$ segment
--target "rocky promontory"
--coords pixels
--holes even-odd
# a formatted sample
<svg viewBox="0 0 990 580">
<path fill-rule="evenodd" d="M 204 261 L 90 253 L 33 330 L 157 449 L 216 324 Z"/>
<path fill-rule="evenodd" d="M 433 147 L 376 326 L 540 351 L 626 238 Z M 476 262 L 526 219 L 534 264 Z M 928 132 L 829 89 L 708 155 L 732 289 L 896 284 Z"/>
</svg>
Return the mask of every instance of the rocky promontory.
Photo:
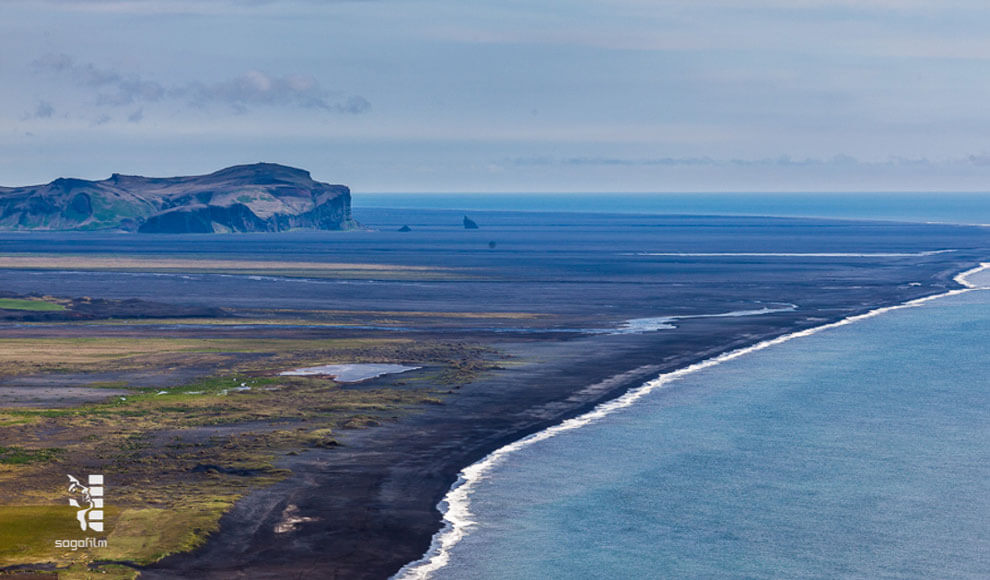
<svg viewBox="0 0 990 580">
<path fill-rule="evenodd" d="M 270 232 L 301 229 L 316 230 L 339 230 L 352 228 L 349 187 L 313 181 L 308 171 L 271 163 L 232 166 L 207 175 L 159 178 L 114 174 L 106 180 L 94 181 L 60 178 L 43 185 L 9 188 L 0 186 L 0 230 L 92 230 L 155 233 Z"/>
</svg>

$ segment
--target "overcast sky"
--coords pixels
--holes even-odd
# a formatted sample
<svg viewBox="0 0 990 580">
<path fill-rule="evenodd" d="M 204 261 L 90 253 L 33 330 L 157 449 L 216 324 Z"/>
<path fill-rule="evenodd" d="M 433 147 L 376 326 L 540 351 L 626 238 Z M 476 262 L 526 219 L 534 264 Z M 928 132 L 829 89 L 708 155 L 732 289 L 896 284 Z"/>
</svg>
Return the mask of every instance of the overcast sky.
<svg viewBox="0 0 990 580">
<path fill-rule="evenodd" d="M 104 178 L 115 172 L 161 176 L 209 172 L 233 164 L 268 160 L 310 169 L 316 179 L 348 184 L 357 192 L 422 191 L 722 191 L 990 190 L 990 2 L 977 0 L 1 0 L 0 13 L 0 185 L 48 182 L 58 176 Z"/>
</svg>

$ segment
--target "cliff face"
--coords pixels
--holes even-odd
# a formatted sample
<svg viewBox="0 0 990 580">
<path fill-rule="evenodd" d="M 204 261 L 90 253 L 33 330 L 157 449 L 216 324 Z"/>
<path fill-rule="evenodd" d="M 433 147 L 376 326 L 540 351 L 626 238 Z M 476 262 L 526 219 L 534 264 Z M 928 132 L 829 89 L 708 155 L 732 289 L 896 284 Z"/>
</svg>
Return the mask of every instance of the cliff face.
<svg viewBox="0 0 990 580">
<path fill-rule="evenodd" d="M 100 181 L 61 178 L 44 185 L 0 189 L 0 230 L 103 230 L 157 233 L 270 232 L 296 229 L 339 230 L 354 227 L 350 211 L 350 192 L 347 187 L 313 181 L 308 171 L 275 164 L 261 163 L 231 167 L 208 175 L 167 178 L 151 178 L 114 174 L 108 179 Z"/>
</svg>

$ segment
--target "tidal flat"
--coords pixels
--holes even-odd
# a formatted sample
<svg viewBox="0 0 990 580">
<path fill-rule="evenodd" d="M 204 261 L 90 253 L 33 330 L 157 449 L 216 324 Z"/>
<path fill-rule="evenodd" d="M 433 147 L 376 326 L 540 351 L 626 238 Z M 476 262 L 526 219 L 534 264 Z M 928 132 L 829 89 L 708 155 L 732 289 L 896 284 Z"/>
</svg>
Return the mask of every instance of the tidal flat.
<svg viewBox="0 0 990 580">
<path fill-rule="evenodd" d="M 424 553 L 441 524 L 436 505 L 463 468 L 505 443 L 559 422 L 665 372 L 761 340 L 957 287 L 952 277 L 986 259 L 990 246 L 987 228 L 809 219 L 474 212 L 480 230 L 463 230 L 457 211 L 365 210 L 357 218 L 375 230 L 323 234 L 167 235 L 41 234 L 0 235 L 0 290 L 8 306 L 53 304 L 40 309 L 0 308 L 0 568 L 56 569 L 81 576 L 92 568 L 122 577 L 169 578 L 283 577 L 309 569 L 328 577 L 385 578 Z M 66 474 L 101 473 L 107 477 L 106 548 L 69 551 L 53 549 L 53 539 L 81 534 L 65 495 Z M 414 366 L 416 370 L 348 385 L 324 376 L 282 376 L 287 369 L 357 363 Z M 599 330 L 629 328 L 629 321 L 650 318 L 670 320 L 663 328 L 608 334 Z M 716 316 L 741 311 L 757 313 L 749 316 Z"/>
</svg>

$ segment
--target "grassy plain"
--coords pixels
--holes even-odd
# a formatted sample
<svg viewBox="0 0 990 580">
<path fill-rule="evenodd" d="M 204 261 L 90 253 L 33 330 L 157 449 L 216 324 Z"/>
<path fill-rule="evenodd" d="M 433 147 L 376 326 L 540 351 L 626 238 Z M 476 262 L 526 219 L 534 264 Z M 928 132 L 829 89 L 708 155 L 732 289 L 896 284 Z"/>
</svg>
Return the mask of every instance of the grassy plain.
<svg viewBox="0 0 990 580">
<path fill-rule="evenodd" d="M 41 375 L 57 386 L 63 373 L 98 373 L 99 379 L 87 387 L 125 389 L 129 393 L 78 406 L 0 407 L 0 566 L 54 563 L 66 577 L 132 577 L 132 567 L 94 564 L 98 560 L 147 564 L 172 553 L 191 550 L 217 529 L 219 517 L 248 491 L 279 481 L 289 473 L 278 467 L 278 457 L 338 446 L 335 436 L 342 429 L 364 428 L 392 421 L 420 405 L 442 404 L 445 394 L 497 364 L 498 354 L 483 346 L 459 342 L 381 338 L 165 338 L 149 333 L 141 336 L 29 337 L 0 339 L 0 376 Z M 52 548 L 54 540 L 81 535 L 66 497 L 67 474 L 103 473 L 107 479 L 107 548 L 57 551 Z M 336 383 L 328 377 L 278 376 L 280 371 L 303 366 L 359 362 L 405 363 L 425 367 L 414 376 L 382 380 L 358 387 Z M 137 387 L 112 377 L 119 372 L 169 373 L 173 368 L 206 368 L 202 376 L 161 387 Z"/>
<path fill-rule="evenodd" d="M 251 310 L 218 308 L 201 315 L 146 302 L 19 296 L 0 299 L 0 305 L 19 326 L 7 328 L 0 342 L 0 388 L 43 388 L 30 391 L 34 406 L 0 406 L 0 568 L 28 565 L 57 566 L 61 578 L 134 578 L 135 567 L 195 548 L 217 529 L 220 516 L 245 494 L 289 476 L 279 458 L 338 447 L 340 430 L 367 428 L 389 422 L 426 405 L 441 405 L 447 395 L 502 362 L 500 354 L 480 344 L 440 338 L 441 334 L 417 334 L 415 339 L 360 333 L 354 327 L 464 328 L 528 324 L 542 317 L 534 313 L 260 308 Z M 389 264 L 164 257 L 129 258 L 112 255 L 0 255 L 1 269 L 118 271 L 397 280 L 472 280 L 474 273 L 445 268 Z M 67 474 L 83 475 L 100 472 L 106 479 L 106 535 L 80 531 L 67 497 Z M 279 376 L 281 371 L 327 363 L 406 363 L 422 370 L 357 385 L 340 384 L 324 376 Z M 88 536 L 106 537 L 107 548 L 57 550 L 54 541 Z M 70 396 L 72 388 L 88 388 L 90 403 Z"/>
<path fill-rule="evenodd" d="M 15 310 L 40 311 L 63 311 L 67 308 L 63 304 L 39 299 L 22 299 L 0 298 L 0 309 Z"/>
</svg>

